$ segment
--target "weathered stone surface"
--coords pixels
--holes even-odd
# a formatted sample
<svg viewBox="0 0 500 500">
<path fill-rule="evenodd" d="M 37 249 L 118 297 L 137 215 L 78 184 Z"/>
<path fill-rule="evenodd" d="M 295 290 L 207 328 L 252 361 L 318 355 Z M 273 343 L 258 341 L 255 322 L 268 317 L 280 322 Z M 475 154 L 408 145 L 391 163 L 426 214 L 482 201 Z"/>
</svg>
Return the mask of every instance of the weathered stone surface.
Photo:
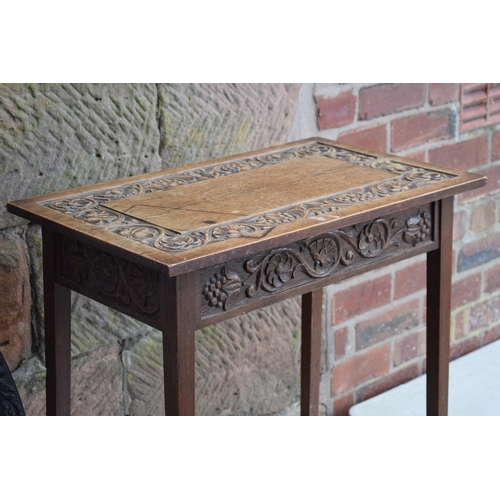
<svg viewBox="0 0 500 500">
<path fill-rule="evenodd" d="M 31 351 L 31 293 L 28 268 L 24 246 L 20 237 L 13 234 L 0 234 L 0 348 L 11 371 L 19 365 L 20 361 L 28 357 Z"/>
<path fill-rule="evenodd" d="M 45 390 L 46 374 L 46 369 L 38 358 L 32 357 L 22 363 L 16 371 L 12 374 L 16 384 L 23 405 L 27 416 L 46 415 L 46 404 L 45 400 L 46 394 Z"/>
<path fill-rule="evenodd" d="M 153 332 L 152 328 L 128 317 L 125 315 L 72 291 L 72 353 L 73 357 L 113 344 L 125 339 Z M 43 352 L 44 327 L 43 322 L 43 284 L 42 239 L 39 225 L 29 225 L 27 233 L 27 243 L 31 266 L 31 280 L 35 305 L 34 322 L 36 326 L 36 345 Z"/>
<path fill-rule="evenodd" d="M 201 330 L 196 332 L 196 413 L 200 415 L 259 415 L 276 413 L 290 405 L 299 398 L 300 330 L 300 299 L 293 299 Z M 141 339 L 136 345 L 123 352 L 128 392 L 130 397 L 130 415 L 158 415 L 164 413 L 161 336 L 159 332 Z"/>
<path fill-rule="evenodd" d="M 160 84 L 159 91 L 160 125 L 161 137 L 160 152 L 164 168 L 210 159 L 286 142 L 288 133 L 293 119 L 294 110 L 300 84 Z"/>
<path fill-rule="evenodd" d="M 0 85 L 0 161 L 5 165 L 0 202 L 153 170 L 212 158 L 286 142 L 300 85 L 270 84 L 164 84 L 152 85 Z M 300 312 L 296 301 L 289 301 L 197 333 L 197 370 L 198 414 L 268 414 L 278 412 L 298 399 L 300 328 Z M 96 369 L 103 384 L 111 369 L 112 386 L 119 392 L 123 390 L 114 378 L 115 361 L 120 362 L 117 345 L 125 346 L 122 357 L 127 369 L 127 382 L 131 414 L 163 414 L 161 335 L 150 328 L 74 293 L 72 311 L 72 353 L 74 358 L 74 385 L 80 365 L 85 372 L 98 363 L 96 356 L 105 355 L 107 368 Z M 43 360 L 43 292 L 40 229 L 35 225 L 29 225 L 27 236 L 34 301 L 35 349 Z M 117 413 L 118 402 L 94 386 L 91 378 L 82 377 L 72 392 L 93 400 L 84 405 L 96 412 Z M 30 397 L 32 414 L 44 412 L 44 397 L 37 403 L 40 391 L 35 391 Z M 0 215 L 0 227 L 21 222 L 2 211 Z M 34 373 L 36 382 L 44 377 Z"/>
<path fill-rule="evenodd" d="M 92 352 L 87 355 L 72 361 L 72 415 L 81 415 L 116 416 L 124 414 L 123 367 L 120 357 L 120 346 L 116 344 Z"/>
<path fill-rule="evenodd" d="M 0 175 L 0 227 L 19 225 L 22 220 L 7 213 L 4 207 L 7 201 L 118 178 L 158 169 L 160 165 L 158 153 L 159 139 L 158 125 L 156 120 L 157 102 L 157 93 L 155 84 L 0 84 L 0 163 L 2 167 Z"/>
<path fill-rule="evenodd" d="M 119 356 L 120 347 L 116 344 L 111 346 L 94 351 L 88 355 L 80 357 L 72 362 L 71 388 L 72 386 L 71 414 L 83 416 L 90 415 L 124 415 L 123 392 L 123 367 Z M 40 361 L 35 357 L 23 363 L 13 374 L 26 414 L 32 416 L 46 414 L 45 392 L 46 370 Z"/>
</svg>

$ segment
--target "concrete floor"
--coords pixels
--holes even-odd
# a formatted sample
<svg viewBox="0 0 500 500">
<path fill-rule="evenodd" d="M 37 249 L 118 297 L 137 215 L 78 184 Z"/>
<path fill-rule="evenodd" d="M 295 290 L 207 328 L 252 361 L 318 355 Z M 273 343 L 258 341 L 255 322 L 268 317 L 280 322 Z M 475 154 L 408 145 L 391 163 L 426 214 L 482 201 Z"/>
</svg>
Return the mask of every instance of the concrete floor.
<svg viewBox="0 0 500 500">
<path fill-rule="evenodd" d="M 500 339 L 451 362 L 450 365 L 449 416 L 500 416 Z M 424 375 L 409 382 L 394 388 L 373 398 L 353 406 L 349 412 L 351 416 L 425 416 L 425 392 L 426 376 Z"/>
</svg>

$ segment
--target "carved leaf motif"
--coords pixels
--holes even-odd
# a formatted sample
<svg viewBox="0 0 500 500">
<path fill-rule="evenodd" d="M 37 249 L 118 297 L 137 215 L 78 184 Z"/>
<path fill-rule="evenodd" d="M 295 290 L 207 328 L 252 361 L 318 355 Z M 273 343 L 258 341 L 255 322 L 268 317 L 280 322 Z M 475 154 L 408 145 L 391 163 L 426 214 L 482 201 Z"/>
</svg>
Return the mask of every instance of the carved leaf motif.
<svg viewBox="0 0 500 500">
<path fill-rule="evenodd" d="M 314 265 L 314 269 L 317 271 L 327 270 L 337 262 L 338 256 L 338 246 L 334 238 L 330 237 L 325 237 L 314 240 L 308 246 Z"/>
</svg>

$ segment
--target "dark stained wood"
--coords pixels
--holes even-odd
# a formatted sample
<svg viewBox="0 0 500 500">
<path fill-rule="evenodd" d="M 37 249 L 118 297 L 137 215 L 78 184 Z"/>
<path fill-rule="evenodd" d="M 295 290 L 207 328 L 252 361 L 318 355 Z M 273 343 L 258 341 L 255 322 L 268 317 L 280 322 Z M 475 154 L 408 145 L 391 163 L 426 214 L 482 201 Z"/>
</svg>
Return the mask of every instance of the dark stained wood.
<svg viewBox="0 0 500 500">
<path fill-rule="evenodd" d="M 197 309 L 195 301 L 197 282 L 195 273 L 171 278 L 164 275 L 160 275 L 160 300 L 167 306 L 161 308 L 161 328 L 163 335 L 163 351 L 165 402 L 165 414 L 169 416 L 194 416 L 195 412 L 195 336 Z"/>
<path fill-rule="evenodd" d="M 433 240 L 433 204 L 420 207 L 393 214 L 389 217 L 376 219 L 342 230 L 326 233 L 279 248 L 208 269 L 201 273 L 202 293 L 201 310 L 203 326 L 207 326 L 206 320 L 212 323 L 226 318 L 233 310 L 245 311 L 253 309 L 258 303 L 266 305 L 282 299 L 288 291 L 296 289 L 294 296 L 304 293 L 302 286 L 314 283 L 317 288 L 359 273 L 406 258 L 411 254 L 427 252 L 437 247 Z"/>
<path fill-rule="evenodd" d="M 71 291 L 67 288 L 54 282 L 58 265 L 56 261 L 55 240 L 56 235 L 50 230 L 43 228 L 43 263 L 44 297 L 45 345 L 46 369 L 47 367 L 46 385 L 47 415 L 52 416 L 58 415 L 65 416 L 70 416 L 71 366 Z"/>
<path fill-rule="evenodd" d="M 160 330 L 159 272 L 113 255 L 67 236 L 56 235 L 56 258 L 60 265 L 55 277 L 56 282 L 70 289 L 141 321 Z"/>
<path fill-rule="evenodd" d="M 323 289 L 321 288 L 302 295 L 302 322 L 301 367 L 301 416 L 318 416 L 319 410 L 319 395 L 320 375 L 322 320 L 322 299 Z"/>
<path fill-rule="evenodd" d="M 439 230 L 439 248 L 427 254 L 427 416 L 443 416 L 448 414 L 448 385 L 450 338 L 451 291 L 452 269 L 453 214 L 453 213 L 453 196 L 440 201 Z"/>
</svg>

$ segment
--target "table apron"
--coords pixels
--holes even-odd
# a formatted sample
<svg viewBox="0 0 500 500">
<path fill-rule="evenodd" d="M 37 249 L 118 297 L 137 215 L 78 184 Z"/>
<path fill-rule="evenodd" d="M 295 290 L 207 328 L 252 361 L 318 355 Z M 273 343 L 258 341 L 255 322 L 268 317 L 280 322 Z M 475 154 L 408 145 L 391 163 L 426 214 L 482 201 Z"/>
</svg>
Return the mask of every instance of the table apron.
<svg viewBox="0 0 500 500">
<path fill-rule="evenodd" d="M 438 233 L 438 203 L 430 203 L 313 237 L 278 248 L 231 261 L 196 272 L 197 285 L 192 292 L 198 297 L 200 314 L 195 321 L 197 328 L 211 325 L 237 315 L 269 305 L 398 261 L 439 248 Z M 160 306 L 164 305 L 160 296 L 160 272 L 134 263 L 70 237 L 56 234 L 55 247 L 57 267 L 55 277 L 57 283 L 128 315 L 160 330 Z"/>
<path fill-rule="evenodd" d="M 275 249 L 206 269 L 200 273 L 201 305 L 201 326 L 205 327 L 218 322 L 313 290 L 398 261 L 439 248 L 438 233 L 438 203 L 431 203 L 334 231 L 325 233 Z"/>
</svg>

